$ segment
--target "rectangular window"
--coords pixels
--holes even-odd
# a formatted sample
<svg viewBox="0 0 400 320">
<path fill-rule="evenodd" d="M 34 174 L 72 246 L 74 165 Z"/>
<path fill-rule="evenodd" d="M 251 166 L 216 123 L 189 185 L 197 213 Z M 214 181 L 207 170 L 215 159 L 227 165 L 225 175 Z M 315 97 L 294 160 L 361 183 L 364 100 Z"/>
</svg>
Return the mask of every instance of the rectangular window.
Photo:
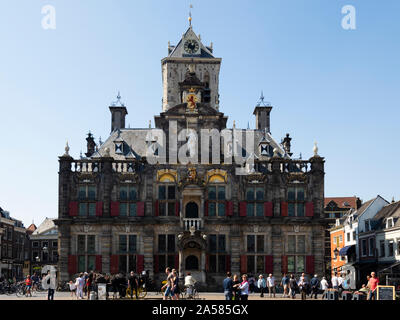
<svg viewBox="0 0 400 320">
<path fill-rule="evenodd" d="M 135 235 L 129 235 L 129 253 L 133 253 L 137 252 L 137 236 Z"/>
<path fill-rule="evenodd" d="M 368 240 L 364 239 L 362 241 L 362 256 L 367 256 L 367 241 Z"/>
<path fill-rule="evenodd" d="M 225 206 L 226 197 L 225 186 L 209 186 L 207 191 L 208 195 L 208 216 L 217 216 L 221 217 L 225 216 L 226 213 Z"/>
<path fill-rule="evenodd" d="M 87 252 L 91 254 L 94 253 L 95 253 L 95 235 L 88 235 L 87 238 Z"/>
<path fill-rule="evenodd" d="M 296 272 L 304 272 L 305 270 L 305 257 L 303 256 L 296 256 Z"/>
<path fill-rule="evenodd" d="M 170 253 L 174 253 L 175 251 L 175 235 L 173 234 L 169 234 L 168 237 L 167 241 L 168 247 L 168 252 Z"/>
<path fill-rule="evenodd" d="M 173 185 L 161 185 L 158 187 L 159 193 L 159 216 L 175 216 L 175 211 L 176 195 L 175 186 Z"/>
<path fill-rule="evenodd" d="M 393 255 L 394 257 L 394 244 L 393 240 L 390 240 L 388 243 L 388 256 L 392 257 Z"/>
<path fill-rule="evenodd" d="M 32 247 L 34 248 L 38 248 L 39 246 L 39 242 L 38 241 L 34 241 L 33 243 L 32 241 Z"/>
<path fill-rule="evenodd" d="M 90 271 L 95 270 L 95 256 L 91 255 L 89 256 L 88 257 L 88 265 L 87 270 Z"/>
<path fill-rule="evenodd" d="M 217 260 L 216 255 L 210 255 L 209 258 L 209 271 L 212 272 L 216 272 L 217 270 Z"/>
<path fill-rule="evenodd" d="M 369 256 L 374 256 L 374 238 L 369 238 Z"/>
<path fill-rule="evenodd" d="M 346 233 L 347 239 L 348 242 L 352 241 L 350 239 L 350 233 L 348 233 L 350 232 Z"/>
<path fill-rule="evenodd" d="M 264 188 L 262 187 L 247 187 L 246 190 L 246 200 L 247 204 L 246 213 L 247 216 L 256 216 L 263 217 L 264 215 L 264 206 L 263 208 L 264 200 Z"/>
<path fill-rule="evenodd" d="M 356 241 L 356 231 L 353 231 L 353 241 Z"/>
<path fill-rule="evenodd" d="M 385 257 L 385 242 L 386 241 L 382 240 L 380 242 L 380 257 Z"/>
<path fill-rule="evenodd" d="M 86 268 L 86 256 L 83 256 L 79 255 L 78 258 L 78 272 L 83 272 L 87 271 Z"/>
<path fill-rule="evenodd" d="M 293 216 L 304 217 L 305 215 L 305 194 L 304 187 L 299 187 L 295 186 L 297 187 L 289 187 L 287 192 L 288 206 L 288 216 L 290 216 L 295 217 Z"/>
<path fill-rule="evenodd" d="M 226 250 L 226 246 L 225 235 L 218 235 L 218 252 L 225 252 Z"/>
<path fill-rule="evenodd" d="M 119 238 L 119 252 L 122 253 L 126 253 L 127 251 L 127 236 L 125 235 L 120 235 Z"/>
<path fill-rule="evenodd" d="M 218 272 L 223 273 L 221 272 L 225 272 L 226 268 L 226 256 L 224 255 L 219 255 L 217 256 L 218 264 Z"/>
<path fill-rule="evenodd" d="M 166 235 L 158 235 L 158 252 L 166 252 Z"/>
<path fill-rule="evenodd" d="M 215 235 L 210 235 L 209 240 L 209 246 L 210 252 L 216 252 L 217 250 L 217 238 L 216 240 L 217 236 Z"/>
<path fill-rule="evenodd" d="M 255 270 L 255 256 L 253 255 L 248 255 L 247 258 L 247 271 L 250 272 L 254 272 Z"/>
<path fill-rule="evenodd" d="M 295 253 L 296 251 L 296 236 L 292 235 L 289 235 L 288 238 L 288 253 Z"/>
<path fill-rule="evenodd" d="M 159 273 L 163 273 L 165 271 L 166 267 L 166 256 L 164 255 L 158 255 L 158 271 Z"/>
<path fill-rule="evenodd" d="M 255 236 L 253 235 L 248 235 L 247 238 L 247 252 L 255 252 Z M 254 269 L 249 269 L 252 270 Z"/>
<path fill-rule="evenodd" d="M 295 272 L 295 256 L 288 256 L 288 272 Z"/>
<path fill-rule="evenodd" d="M 297 253 L 302 253 L 304 254 L 306 250 L 305 245 L 305 235 L 301 235 L 297 236 Z"/>
<path fill-rule="evenodd" d="M 264 252 L 264 236 L 262 235 L 257 235 L 257 252 L 260 253 Z"/>
<path fill-rule="evenodd" d="M 85 252 L 86 250 L 86 236 L 84 235 L 78 235 L 78 242 L 77 249 L 78 253 L 82 253 L 81 254 Z"/>
</svg>

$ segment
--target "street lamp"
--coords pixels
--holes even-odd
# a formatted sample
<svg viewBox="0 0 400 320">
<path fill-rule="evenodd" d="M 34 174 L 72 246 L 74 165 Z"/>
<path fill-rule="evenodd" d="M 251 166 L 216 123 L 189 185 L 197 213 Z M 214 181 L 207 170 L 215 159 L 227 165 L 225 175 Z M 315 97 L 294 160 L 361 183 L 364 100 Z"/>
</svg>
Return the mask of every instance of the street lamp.
<svg viewBox="0 0 400 320">
<path fill-rule="evenodd" d="M 339 252 L 338 248 L 335 248 L 334 253 L 334 257 L 337 258 L 339 254 Z"/>
</svg>

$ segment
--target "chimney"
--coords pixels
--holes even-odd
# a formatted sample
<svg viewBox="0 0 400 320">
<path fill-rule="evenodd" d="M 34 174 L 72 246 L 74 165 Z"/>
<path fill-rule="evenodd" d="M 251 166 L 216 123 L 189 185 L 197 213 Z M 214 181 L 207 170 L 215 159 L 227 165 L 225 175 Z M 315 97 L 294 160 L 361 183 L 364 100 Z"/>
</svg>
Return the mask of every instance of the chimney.
<svg viewBox="0 0 400 320">
<path fill-rule="evenodd" d="M 256 117 L 256 130 L 262 130 L 271 133 L 270 128 L 270 113 L 272 109 L 272 107 L 268 102 L 264 102 L 264 97 L 262 92 L 261 95 L 260 100 L 255 108 L 253 113 Z"/>
<path fill-rule="evenodd" d="M 117 101 L 111 104 L 113 105 L 109 107 L 112 116 L 111 123 L 111 132 L 116 131 L 114 130 L 124 129 L 125 127 L 125 118 L 127 114 L 128 114 L 127 109 L 120 99 L 121 99 L 120 93 L 118 91 Z"/>
</svg>

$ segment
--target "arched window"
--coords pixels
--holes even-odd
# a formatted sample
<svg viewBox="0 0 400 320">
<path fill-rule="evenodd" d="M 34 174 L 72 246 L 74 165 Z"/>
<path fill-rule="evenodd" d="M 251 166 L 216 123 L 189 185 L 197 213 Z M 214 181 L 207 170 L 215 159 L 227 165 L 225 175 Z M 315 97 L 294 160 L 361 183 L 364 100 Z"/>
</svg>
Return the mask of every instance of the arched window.
<svg viewBox="0 0 400 320">
<path fill-rule="evenodd" d="M 190 202 L 186 204 L 186 218 L 197 218 L 199 217 L 198 210 L 198 205 L 194 202 Z"/>
<path fill-rule="evenodd" d="M 187 257 L 185 263 L 185 269 L 188 270 L 198 270 L 199 268 L 199 264 L 197 256 L 191 255 Z"/>
</svg>

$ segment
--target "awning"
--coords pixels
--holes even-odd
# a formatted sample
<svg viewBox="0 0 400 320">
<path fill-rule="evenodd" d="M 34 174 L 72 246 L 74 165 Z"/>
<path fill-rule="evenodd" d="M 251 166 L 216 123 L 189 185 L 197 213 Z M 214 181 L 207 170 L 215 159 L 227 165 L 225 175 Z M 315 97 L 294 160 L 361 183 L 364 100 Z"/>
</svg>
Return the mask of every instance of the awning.
<svg viewBox="0 0 400 320">
<path fill-rule="evenodd" d="M 344 248 L 340 249 L 339 254 L 341 256 L 345 256 L 351 253 L 354 248 L 355 250 L 355 245 L 351 245 L 349 246 L 345 246 Z"/>
</svg>

